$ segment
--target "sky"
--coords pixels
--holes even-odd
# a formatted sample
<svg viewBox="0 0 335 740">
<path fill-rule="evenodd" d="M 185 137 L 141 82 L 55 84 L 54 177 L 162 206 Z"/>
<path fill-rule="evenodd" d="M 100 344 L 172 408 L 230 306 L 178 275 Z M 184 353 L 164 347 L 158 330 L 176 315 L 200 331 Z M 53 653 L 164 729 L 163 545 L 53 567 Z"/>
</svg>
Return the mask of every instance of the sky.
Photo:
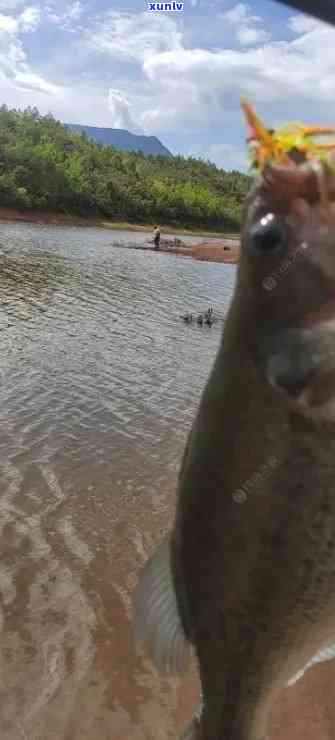
<svg viewBox="0 0 335 740">
<path fill-rule="evenodd" d="M 232 0 L 184 0 L 183 12 L 149 12 L 147 0 L 0 0 L 0 102 L 12 107 L 36 106 L 44 114 L 50 112 L 60 121 L 126 129 L 133 132 L 158 136 L 172 153 L 209 159 L 225 169 L 246 169 L 245 127 L 240 107 L 240 95 L 247 97 L 270 127 L 289 121 L 326 124 L 335 122 L 335 29 L 269 0 L 251 0 L 247 2 Z"/>
</svg>

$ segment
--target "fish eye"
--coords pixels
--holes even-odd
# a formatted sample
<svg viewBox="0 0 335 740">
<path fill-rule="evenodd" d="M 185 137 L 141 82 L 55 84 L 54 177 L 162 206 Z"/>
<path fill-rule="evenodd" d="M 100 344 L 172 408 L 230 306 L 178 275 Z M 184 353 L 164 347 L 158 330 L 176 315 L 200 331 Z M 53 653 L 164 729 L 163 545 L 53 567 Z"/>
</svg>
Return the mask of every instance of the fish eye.
<svg viewBox="0 0 335 740">
<path fill-rule="evenodd" d="M 250 238 L 249 242 L 251 251 L 257 254 L 273 254 L 281 251 L 284 249 L 286 241 L 286 232 L 281 220 L 274 213 L 268 213 L 260 218 L 250 229 Z"/>
</svg>

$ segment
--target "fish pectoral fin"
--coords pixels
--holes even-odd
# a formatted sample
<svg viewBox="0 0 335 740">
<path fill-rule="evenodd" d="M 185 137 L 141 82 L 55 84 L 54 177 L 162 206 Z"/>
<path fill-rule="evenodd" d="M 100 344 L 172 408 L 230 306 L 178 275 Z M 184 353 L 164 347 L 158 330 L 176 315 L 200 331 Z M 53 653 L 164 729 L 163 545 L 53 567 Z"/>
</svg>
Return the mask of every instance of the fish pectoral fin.
<svg viewBox="0 0 335 740">
<path fill-rule="evenodd" d="M 314 665 L 320 663 L 332 660 L 335 658 L 335 643 L 332 643 L 314 655 L 302 669 L 292 677 L 286 685 L 288 687 L 292 686 L 304 675 L 306 671 Z"/>
<path fill-rule="evenodd" d="M 170 562 L 170 538 L 167 537 L 144 567 L 134 597 L 134 625 L 135 639 L 146 642 L 148 646 L 148 652 L 158 670 L 162 672 L 181 673 L 187 669 L 192 652 L 192 647 L 186 638 L 178 612 L 176 596 Z"/>
</svg>

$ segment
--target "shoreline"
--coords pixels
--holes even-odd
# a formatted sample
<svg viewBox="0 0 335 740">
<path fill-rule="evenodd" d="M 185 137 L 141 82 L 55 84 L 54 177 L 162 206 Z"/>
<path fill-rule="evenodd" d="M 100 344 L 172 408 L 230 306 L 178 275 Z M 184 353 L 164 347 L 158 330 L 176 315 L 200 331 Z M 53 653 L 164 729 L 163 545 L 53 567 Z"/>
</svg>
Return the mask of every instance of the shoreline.
<svg viewBox="0 0 335 740">
<path fill-rule="evenodd" d="M 238 264 L 240 253 L 240 244 L 239 239 L 234 240 L 236 244 L 233 244 L 231 239 L 223 238 L 221 243 L 213 244 L 203 243 L 192 247 L 192 256 L 195 260 L 231 264 Z"/>
<path fill-rule="evenodd" d="M 179 244 L 175 244 L 163 237 L 160 246 L 158 250 L 153 247 L 144 246 L 128 246 L 129 249 L 139 250 L 143 251 L 168 253 L 176 255 L 189 257 L 200 261 L 204 261 L 220 263 L 235 264 L 239 261 L 240 251 L 240 244 L 239 239 L 234 239 L 230 237 L 221 238 L 221 242 L 217 242 L 213 244 L 208 242 L 203 242 L 193 245 Z"/>
<path fill-rule="evenodd" d="M 161 225 L 162 238 L 164 241 L 164 233 L 175 235 L 196 236 L 204 236 L 204 242 L 194 245 L 184 245 L 166 248 L 162 245 L 159 251 L 166 253 L 168 252 L 179 255 L 188 256 L 201 261 L 236 264 L 239 258 L 239 234 L 222 234 L 222 232 L 213 232 L 206 230 L 188 229 Z M 151 224 L 142 225 L 119 221 L 109 221 L 104 219 L 86 218 L 80 216 L 32 211 L 22 211 L 12 208 L 0 207 L 0 223 L 25 223 L 44 226 L 92 227 L 113 230 L 122 230 L 138 232 L 152 232 L 155 227 Z M 206 241 L 206 237 L 220 239 L 221 241 L 214 244 Z"/>
</svg>

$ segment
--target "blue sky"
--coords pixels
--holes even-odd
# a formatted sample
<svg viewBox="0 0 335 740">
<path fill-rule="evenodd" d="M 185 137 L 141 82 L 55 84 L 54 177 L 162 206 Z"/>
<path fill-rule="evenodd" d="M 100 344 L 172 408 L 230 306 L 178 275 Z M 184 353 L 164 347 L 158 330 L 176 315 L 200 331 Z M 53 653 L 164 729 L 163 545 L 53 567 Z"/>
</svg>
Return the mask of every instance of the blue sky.
<svg viewBox="0 0 335 740">
<path fill-rule="evenodd" d="M 320 123 L 335 123 L 335 29 L 267 0 L 237 2 L 233 0 L 185 0 L 183 13 L 148 13 L 146 0 L 0 0 L 0 101 L 12 107 L 37 106 L 42 113 L 51 112 L 62 121 L 112 127 L 124 127 L 134 132 L 157 135 L 172 152 L 207 158 L 228 169 L 246 167 L 245 130 L 239 103 L 241 94 L 248 97 L 271 126 L 291 120 Z"/>
</svg>

